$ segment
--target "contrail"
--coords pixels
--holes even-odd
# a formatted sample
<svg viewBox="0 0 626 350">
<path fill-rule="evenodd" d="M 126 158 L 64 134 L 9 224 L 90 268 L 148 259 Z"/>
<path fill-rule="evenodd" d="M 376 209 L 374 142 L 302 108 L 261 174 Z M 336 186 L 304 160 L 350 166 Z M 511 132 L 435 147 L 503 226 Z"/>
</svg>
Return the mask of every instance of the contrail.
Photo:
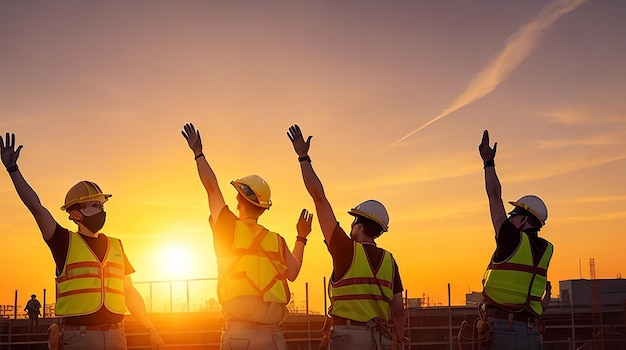
<svg viewBox="0 0 626 350">
<path fill-rule="evenodd" d="M 437 116 L 390 145 L 386 148 L 393 147 L 429 125 L 447 116 L 457 110 L 485 96 L 494 90 L 533 50 L 536 46 L 542 33 L 551 25 L 562 16 L 582 5 L 586 0 L 556 0 L 543 8 L 532 21 L 522 27 L 507 39 L 506 45 L 496 58 L 476 75 L 466 88 L 451 105 L 446 108 Z"/>
</svg>

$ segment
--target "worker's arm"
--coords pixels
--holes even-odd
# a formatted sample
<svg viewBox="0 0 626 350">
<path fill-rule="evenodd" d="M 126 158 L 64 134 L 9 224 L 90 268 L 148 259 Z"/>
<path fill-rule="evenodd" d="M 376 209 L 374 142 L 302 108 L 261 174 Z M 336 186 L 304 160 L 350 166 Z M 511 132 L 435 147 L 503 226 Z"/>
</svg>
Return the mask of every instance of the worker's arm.
<svg viewBox="0 0 626 350">
<path fill-rule="evenodd" d="M 309 136 L 305 142 L 299 126 L 294 124 L 290 127 L 287 134 L 292 143 L 294 149 L 298 156 L 304 183 L 306 188 L 313 200 L 315 205 L 319 223 L 326 242 L 330 242 L 332 235 L 337 224 L 336 218 L 332 208 L 326 197 L 322 184 L 312 166 L 308 153 L 312 136 Z"/>
<path fill-rule="evenodd" d="M 494 160 L 497 147 L 497 143 L 494 144 L 493 149 L 489 145 L 489 135 L 486 129 L 483 134 L 482 141 L 479 147 L 479 151 L 484 164 L 485 187 L 488 198 L 492 222 L 497 237 L 500 228 L 507 218 L 507 216 L 501 196 L 501 185 L 495 170 Z"/>
<path fill-rule="evenodd" d="M 313 215 L 308 213 L 308 210 L 304 209 L 303 208 L 296 226 L 297 230 L 297 238 L 292 252 L 286 251 L 285 254 L 285 259 L 287 263 L 287 279 L 290 281 L 294 281 L 298 275 L 302 265 L 305 245 L 307 240 L 307 237 L 311 231 L 311 227 Z"/>
<path fill-rule="evenodd" d="M 551 295 L 551 290 L 552 288 L 551 283 L 552 282 L 548 281 L 546 283 L 546 289 L 542 300 L 541 301 L 542 309 L 545 311 L 548 307 L 550 303 Z"/>
<path fill-rule="evenodd" d="M 207 193 L 211 220 L 215 223 L 221 211 L 225 206 L 225 202 L 222 194 L 215 174 L 206 159 L 203 153 L 203 148 L 199 130 L 196 130 L 192 123 L 184 124 L 184 130 L 181 132 L 187 141 L 189 148 L 193 151 L 200 179 Z"/>
<path fill-rule="evenodd" d="M 48 210 L 42 205 L 38 196 L 28 183 L 27 183 L 17 165 L 17 161 L 21 150 L 23 146 L 21 145 L 15 149 L 15 135 L 6 133 L 6 141 L 0 135 L 0 152 L 3 163 L 7 170 L 19 197 L 34 217 L 44 238 L 47 240 L 53 236 L 56 226 L 56 222 Z"/>
<path fill-rule="evenodd" d="M 394 294 L 392 300 L 390 304 L 392 319 L 393 324 L 396 338 L 402 344 L 404 339 L 405 319 L 406 321 L 405 311 L 402 298 L 402 293 L 400 292 Z"/>
<path fill-rule="evenodd" d="M 164 349 L 164 342 L 156 330 L 156 329 L 150 320 L 142 297 L 133 285 L 130 275 L 125 275 L 125 300 L 127 308 L 132 315 L 149 331 L 150 342 L 153 349 Z"/>
</svg>

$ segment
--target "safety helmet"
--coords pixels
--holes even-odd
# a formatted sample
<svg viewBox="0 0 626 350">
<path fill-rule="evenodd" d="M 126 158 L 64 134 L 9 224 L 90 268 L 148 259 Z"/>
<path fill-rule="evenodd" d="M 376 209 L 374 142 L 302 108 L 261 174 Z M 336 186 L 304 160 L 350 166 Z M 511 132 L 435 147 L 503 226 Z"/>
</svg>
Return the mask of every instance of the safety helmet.
<svg viewBox="0 0 626 350">
<path fill-rule="evenodd" d="M 369 219 L 377 223 L 382 227 L 382 231 L 385 232 L 388 230 L 389 218 L 386 208 L 379 202 L 375 200 L 366 200 L 350 210 L 348 213 L 354 216 L 361 216 Z"/>
<path fill-rule="evenodd" d="M 517 214 L 520 212 L 516 212 L 517 208 L 520 208 L 525 210 L 531 214 L 540 221 L 541 225 L 544 226 L 548 215 L 547 208 L 544 202 L 538 197 L 534 195 L 526 195 L 514 202 L 510 200 L 509 204 L 517 207 L 511 211 L 508 215 Z"/>
<path fill-rule="evenodd" d="M 259 175 L 250 175 L 230 182 L 245 199 L 254 205 L 268 210 L 272 204 L 270 199 L 271 195 L 269 185 Z"/>
<path fill-rule="evenodd" d="M 65 200 L 65 204 L 61 208 L 61 210 L 66 210 L 71 206 L 75 204 L 88 202 L 93 201 L 100 201 L 103 203 L 107 201 L 111 194 L 104 194 L 100 188 L 96 183 L 89 181 L 81 181 L 77 183 L 77 184 L 70 188 L 66 195 Z"/>
</svg>

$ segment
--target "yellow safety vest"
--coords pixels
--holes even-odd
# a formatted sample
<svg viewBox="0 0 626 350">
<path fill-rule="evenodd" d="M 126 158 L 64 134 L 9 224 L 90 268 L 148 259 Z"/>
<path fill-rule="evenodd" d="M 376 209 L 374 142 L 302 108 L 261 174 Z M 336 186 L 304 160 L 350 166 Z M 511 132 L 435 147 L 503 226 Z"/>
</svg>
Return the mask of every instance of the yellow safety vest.
<svg viewBox="0 0 626 350">
<path fill-rule="evenodd" d="M 527 233 L 521 232 L 521 242 L 513 255 L 503 262 L 497 263 L 492 260 L 485 273 L 483 280 L 483 295 L 487 300 L 513 312 L 520 311 L 525 309 L 536 315 L 540 315 L 544 312 L 541 303 L 541 299 L 546 287 L 548 266 L 553 253 L 553 245 L 546 241 L 547 247 L 537 265 L 534 265 L 530 241 Z"/>
<path fill-rule="evenodd" d="M 250 226 L 242 221 L 237 220 L 235 224 L 235 236 L 232 250 L 225 256 L 217 259 L 218 267 L 218 297 L 221 304 L 238 297 L 245 296 L 259 296 L 263 302 L 276 303 L 286 305 L 290 299 L 290 294 L 286 279 L 287 266 L 284 259 L 282 240 L 278 234 L 269 231 L 260 225 L 256 224 Z"/>
<path fill-rule="evenodd" d="M 331 301 L 331 314 L 348 319 L 364 322 L 377 318 L 387 321 L 390 319 L 390 303 L 393 297 L 393 280 L 394 276 L 392 255 L 388 252 L 383 250 L 383 256 L 380 266 L 377 271 L 373 271 L 365 252 L 364 245 L 354 242 L 354 255 L 352 263 L 345 275 L 337 281 L 329 281 L 329 293 Z"/>
<path fill-rule="evenodd" d="M 104 259 L 101 263 L 86 243 L 78 233 L 70 232 L 69 239 L 68 253 L 62 273 L 56 278 L 56 315 L 63 316 L 77 316 L 90 314 L 98 310 L 103 306 L 113 313 L 124 314 L 126 310 L 124 287 L 125 276 L 123 251 L 120 240 L 108 236 L 108 246 Z"/>
</svg>

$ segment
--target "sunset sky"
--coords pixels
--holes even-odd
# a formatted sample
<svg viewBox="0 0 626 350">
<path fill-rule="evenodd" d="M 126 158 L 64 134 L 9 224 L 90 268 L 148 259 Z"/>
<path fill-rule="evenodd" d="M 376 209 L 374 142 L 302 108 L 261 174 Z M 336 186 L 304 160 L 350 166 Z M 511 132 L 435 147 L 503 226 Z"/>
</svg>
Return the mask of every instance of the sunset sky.
<svg viewBox="0 0 626 350">
<path fill-rule="evenodd" d="M 113 196 L 106 205 L 107 219 L 103 232 L 121 239 L 135 271 L 133 282 L 217 277 L 206 194 L 198 178 L 193 155 L 179 131 L 190 121 L 200 130 L 207 159 L 214 168 L 227 203 L 234 209 L 236 192 L 228 182 L 250 174 L 259 174 L 271 185 L 273 206 L 259 222 L 282 234 L 291 248 L 295 241 L 295 224 L 302 208 L 315 210 L 303 184 L 297 158 L 285 133 L 292 123 L 299 124 L 305 136 L 313 135 L 310 157 L 342 226 L 349 229 L 348 209 L 367 199 L 376 199 L 387 205 L 391 228 L 377 242 L 395 255 L 409 297 L 428 297 L 431 304 L 447 304 L 447 283 L 451 284 L 452 304 L 464 304 L 465 293 L 481 290 L 481 279 L 495 244 L 484 187 L 482 163 L 477 148 L 485 128 L 498 146 L 496 164 L 505 202 L 532 193 L 544 198 L 550 214 L 541 235 L 556 245 L 548 276 L 557 290 L 558 280 L 590 278 L 589 258 L 595 258 L 597 278 L 613 278 L 626 272 L 623 232 L 626 198 L 626 2 L 615 0 L 571 1 L 353 0 L 345 1 L 0 1 L 0 133 L 12 132 L 23 147 L 18 164 L 24 176 L 61 226 L 75 228 L 60 208 L 67 190 L 79 180 L 92 180 Z M 12 304 L 15 289 L 23 306 L 30 294 L 48 290 L 48 303 L 54 296 L 54 263 L 33 218 L 17 196 L 7 173 L 0 175 L 0 304 Z M 331 273 L 331 260 L 315 220 L 300 276 L 291 286 L 297 304 L 304 300 L 307 281 L 313 310 L 322 311 L 323 277 Z"/>
</svg>

